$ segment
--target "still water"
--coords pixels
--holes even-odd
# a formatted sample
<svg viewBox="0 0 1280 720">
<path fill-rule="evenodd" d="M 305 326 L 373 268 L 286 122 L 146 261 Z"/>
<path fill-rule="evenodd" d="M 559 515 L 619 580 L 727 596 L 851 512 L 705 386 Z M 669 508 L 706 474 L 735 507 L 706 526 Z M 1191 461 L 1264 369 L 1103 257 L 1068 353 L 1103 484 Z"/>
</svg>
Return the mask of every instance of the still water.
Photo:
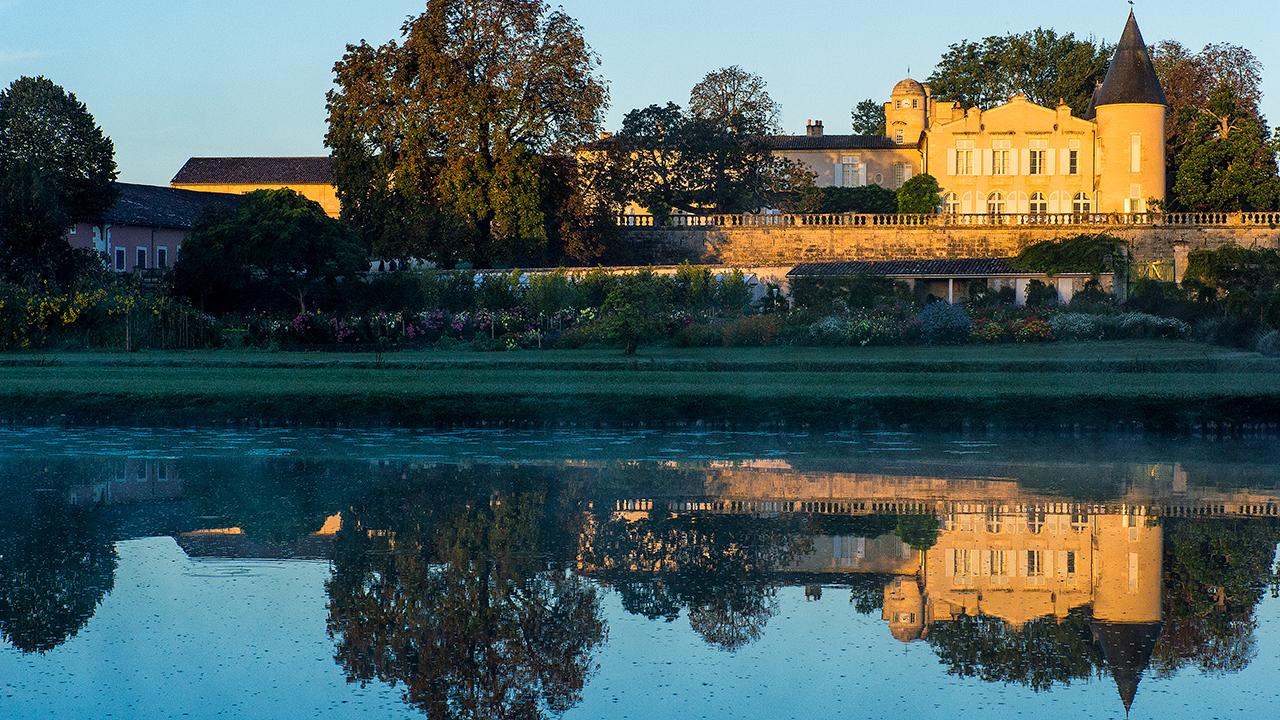
<svg viewBox="0 0 1280 720">
<path fill-rule="evenodd" d="M 1280 602 L 1276 598 L 1276 547 L 1280 539 L 1280 453 L 1273 442 L 1024 437 L 961 439 L 902 434 L 246 432 L 13 429 L 0 431 L 0 718 L 985 718 L 1030 717 L 1252 718 L 1271 716 L 1280 698 Z"/>
</svg>

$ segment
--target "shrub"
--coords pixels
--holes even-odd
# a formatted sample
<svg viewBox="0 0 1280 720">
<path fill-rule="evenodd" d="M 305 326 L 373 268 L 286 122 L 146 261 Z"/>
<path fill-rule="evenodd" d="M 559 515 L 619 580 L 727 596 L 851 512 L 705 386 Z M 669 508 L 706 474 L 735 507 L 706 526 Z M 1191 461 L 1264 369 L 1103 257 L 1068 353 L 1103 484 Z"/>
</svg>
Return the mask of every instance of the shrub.
<svg viewBox="0 0 1280 720">
<path fill-rule="evenodd" d="M 946 344 L 961 343 L 968 339 L 972 326 L 971 318 L 962 306 L 937 301 L 925 307 L 918 315 L 923 341 L 929 344 Z"/>
<path fill-rule="evenodd" d="M 692 323 L 677 330 L 674 335 L 674 343 L 679 347 L 712 347 L 721 345 L 724 341 L 723 332 L 723 326 L 710 323 Z"/>
<path fill-rule="evenodd" d="M 780 324 L 776 319 L 770 316 L 757 315 L 738 318 L 725 324 L 722 331 L 723 345 L 730 347 L 761 347 L 771 345 L 775 342 L 780 331 Z"/>
<path fill-rule="evenodd" d="M 1053 332 L 1049 323 L 1041 318 L 1032 316 L 1015 322 L 1012 329 L 1014 340 L 1019 343 L 1046 342 L 1054 340 Z"/>
<path fill-rule="evenodd" d="M 1058 313 L 1049 319 L 1052 334 L 1056 339 L 1068 341 L 1100 340 L 1105 338 L 1107 333 L 1106 324 L 1106 317 L 1081 313 Z"/>
<path fill-rule="evenodd" d="M 1009 333 L 1005 325 L 998 321 L 994 320 L 984 320 L 976 323 L 970 334 L 970 339 L 975 342 L 994 344 L 1004 342 L 1009 339 Z"/>
<path fill-rule="evenodd" d="M 1172 318 L 1164 318 L 1143 313 L 1129 312 L 1116 316 L 1117 337 L 1127 339 L 1166 338 L 1182 338 L 1191 335 L 1191 328 L 1186 322 Z"/>
<path fill-rule="evenodd" d="M 1257 350 L 1265 356 L 1274 357 L 1280 356 L 1280 331 L 1271 331 L 1262 336 L 1259 340 Z"/>
<path fill-rule="evenodd" d="M 634 354 L 642 343 L 652 340 L 662 329 L 660 288 L 650 273 L 644 273 L 621 279 L 610 291 L 601 310 L 603 329 L 614 342 L 622 346 L 627 355 Z"/>
<path fill-rule="evenodd" d="M 1228 315 L 1221 317 L 1211 317 L 1198 322 L 1193 328 L 1192 337 L 1198 341 L 1227 346 L 1243 348 L 1252 347 L 1259 331 L 1259 324 L 1256 318 L 1245 316 Z"/>
<path fill-rule="evenodd" d="M 1026 305 L 1029 307 L 1038 308 L 1049 307 L 1057 304 L 1059 300 L 1058 292 L 1055 286 L 1051 284 L 1047 284 L 1039 280 L 1032 280 L 1028 283 L 1027 290 Z"/>
<path fill-rule="evenodd" d="M 827 316 L 809 326 L 809 340 L 818 345 L 831 346 L 848 344 L 849 340 L 848 322 L 845 318 L 837 316 Z"/>
<path fill-rule="evenodd" d="M 852 344 L 860 346 L 877 345 L 895 345 L 903 342 L 903 323 L 891 316 L 880 312 L 856 314 L 846 326 L 847 341 Z"/>
</svg>

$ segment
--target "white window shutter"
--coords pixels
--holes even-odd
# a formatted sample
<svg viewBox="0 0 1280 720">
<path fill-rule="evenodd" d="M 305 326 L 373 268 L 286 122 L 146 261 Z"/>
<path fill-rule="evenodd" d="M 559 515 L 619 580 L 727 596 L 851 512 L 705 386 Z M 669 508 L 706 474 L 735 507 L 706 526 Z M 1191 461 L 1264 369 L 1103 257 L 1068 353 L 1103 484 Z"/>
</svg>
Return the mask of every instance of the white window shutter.
<svg viewBox="0 0 1280 720">
<path fill-rule="evenodd" d="M 834 166 L 834 172 L 833 177 L 834 183 L 834 187 L 844 187 L 844 180 L 843 175 L 844 167 L 843 163 L 837 161 Z"/>
<path fill-rule="evenodd" d="M 988 148 L 983 151 L 983 170 L 982 174 L 989 176 L 992 174 L 994 165 L 993 158 L 994 154 L 992 149 Z"/>
<path fill-rule="evenodd" d="M 1021 214 L 1025 214 L 1029 212 L 1029 196 L 1025 193 L 1020 192 L 1016 193 L 1017 199 L 1015 212 Z"/>
<path fill-rule="evenodd" d="M 961 209 L 962 214 L 971 214 L 973 211 L 973 200 L 972 193 L 967 192 L 962 196 Z"/>
<path fill-rule="evenodd" d="M 955 176 L 957 173 L 957 151 L 954 147 L 947 150 L 947 172 L 949 176 Z"/>
<path fill-rule="evenodd" d="M 1021 175 L 1031 175 L 1031 155 L 1030 151 L 1021 152 Z"/>
<path fill-rule="evenodd" d="M 912 178 L 914 173 L 914 167 L 909 163 L 904 163 L 904 168 L 903 177 L 904 183 Z"/>
<path fill-rule="evenodd" d="M 1051 214 L 1057 214 L 1061 212 L 1060 194 L 1057 192 L 1052 192 L 1048 198 L 1048 212 Z"/>
<path fill-rule="evenodd" d="M 1046 169 L 1046 175 L 1051 176 L 1055 175 L 1055 153 L 1051 150 L 1046 150 L 1045 155 L 1047 168 Z"/>
<path fill-rule="evenodd" d="M 1059 164 L 1063 175 L 1070 175 L 1070 164 L 1069 149 L 1061 149 L 1059 154 L 1060 156 L 1060 162 Z"/>
<path fill-rule="evenodd" d="M 858 169 L 857 187 L 863 187 L 867 185 L 867 164 L 863 162 L 858 165 Z"/>
</svg>

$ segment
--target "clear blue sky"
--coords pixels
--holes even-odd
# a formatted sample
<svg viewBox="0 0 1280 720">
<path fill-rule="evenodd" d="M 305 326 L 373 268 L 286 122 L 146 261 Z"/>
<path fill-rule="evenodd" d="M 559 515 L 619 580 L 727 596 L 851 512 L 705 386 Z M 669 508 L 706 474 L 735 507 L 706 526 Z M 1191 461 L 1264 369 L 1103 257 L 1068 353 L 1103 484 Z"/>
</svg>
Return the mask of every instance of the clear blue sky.
<svg viewBox="0 0 1280 720">
<path fill-rule="evenodd" d="M 24 74 L 44 74 L 80 95 L 115 142 L 123 180 L 166 184 L 187 157 L 206 155 L 324 155 L 324 96 L 331 83 L 331 68 L 349 41 L 382 42 L 397 35 L 402 19 L 426 6 L 422 0 L 0 0 L 0 83 Z M 689 88 L 709 69 L 737 63 L 766 77 L 789 132 L 802 132 L 806 118 L 824 119 L 829 132 L 848 132 L 850 107 L 862 98 L 882 98 L 908 72 L 923 80 L 950 42 L 1041 26 L 1116 41 L 1129 11 L 1124 0 L 1077 0 L 1053 4 L 1012 0 L 946 4 L 845 0 L 562 0 L 563 7 L 583 24 L 611 86 L 610 128 L 631 108 L 669 100 L 685 103 Z M 1269 0 L 1210 2 L 1200 0 L 1139 1 L 1137 13 L 1148 42 L 1174 38 L 1195 49 L 1209 42 L 1231 42 L 1251 47 L 1267 67 L 1264 108 L 1272 124 L 1280 123 L 1280 2 Z"/>
</svg>

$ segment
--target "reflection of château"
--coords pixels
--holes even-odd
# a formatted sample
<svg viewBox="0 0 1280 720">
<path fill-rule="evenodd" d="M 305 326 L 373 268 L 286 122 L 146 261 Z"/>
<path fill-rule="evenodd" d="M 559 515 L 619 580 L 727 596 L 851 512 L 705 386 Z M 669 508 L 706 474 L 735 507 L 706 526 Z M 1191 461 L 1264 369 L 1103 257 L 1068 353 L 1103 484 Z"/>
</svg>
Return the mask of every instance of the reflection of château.
<svg viewBox="0 0 1280 720">
<path fill-rule="evenodd" d="M 926 550 L 914 550 L 891 532 L 872 538 L 824 534 L 813 538 L 812 551 L 776 569 L 780 572 L 838 582 L 841 575 L 887 574 L 882 615 L 894 637 L 906 643 L 926 638 L 932 627 L 967 617 L 996 617 L 1016 631 L 1043 617 L 1064 621 L 1073 611 L 1088 610 L 1094 639 L 1101 648 L 1126 708 L 1130 707 L 1161 631 L 1163 535 L 1160 517 L 1280 517 L 1280 497 L 1268 493 L 1191 487 L 1181 466 L 1146 466 L 1122 497 L 1109 500 L 1067 499 L 1026 489 L 1014 481 L 795 472 L 778 462 L 720 466 L 707 474 L 702 492 L 663 498 L 636 498 L 617 501 L 612 518 L 619 522 L 637 522 L 656 512 L 684 516 L 707 515 L 866 517 L 888 515 L 930 515 L 941 519 L 936 542 Z"/>
</svg>

